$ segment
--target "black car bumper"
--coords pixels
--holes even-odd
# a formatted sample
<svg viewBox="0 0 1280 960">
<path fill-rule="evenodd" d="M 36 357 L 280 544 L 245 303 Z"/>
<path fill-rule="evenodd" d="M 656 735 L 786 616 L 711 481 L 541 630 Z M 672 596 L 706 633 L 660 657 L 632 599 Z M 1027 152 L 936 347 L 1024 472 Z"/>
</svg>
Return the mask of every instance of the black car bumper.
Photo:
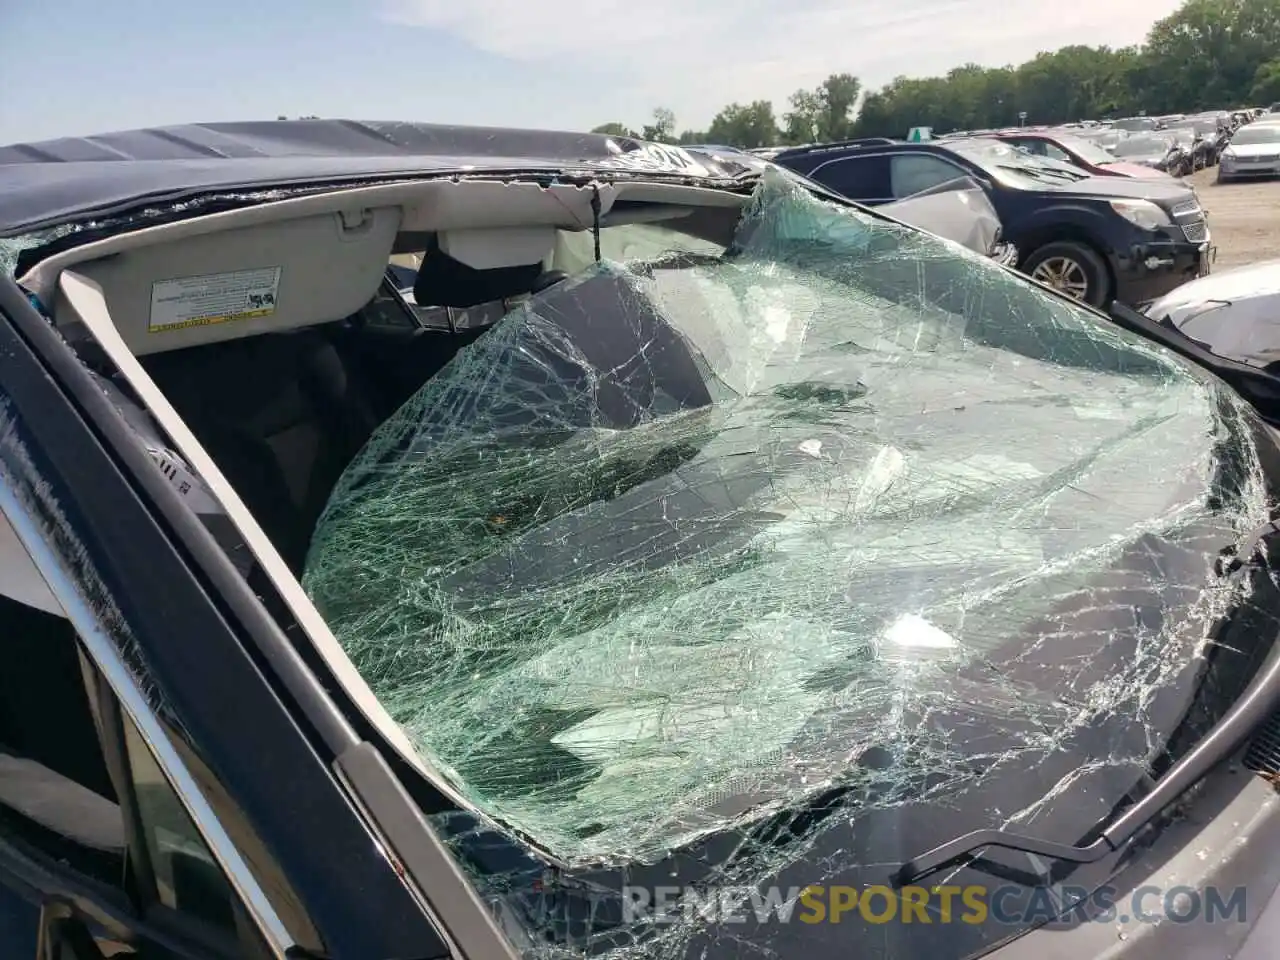
<svg viewBox="0 0 1280 960">
<path fill-rule="evenodd" d="M 1216 248 L 1209 237 L 1201 243 L 1177 242 L 1159 242 L 1135 244 L 1123 255 L 1111 257 L 1111 266 L 1116 282 L 1115 298 L 1126 305 L 1137 306 L 1159 298 L 1187 281 L 1209 273 L 1216 254 Z"/>
</svg>

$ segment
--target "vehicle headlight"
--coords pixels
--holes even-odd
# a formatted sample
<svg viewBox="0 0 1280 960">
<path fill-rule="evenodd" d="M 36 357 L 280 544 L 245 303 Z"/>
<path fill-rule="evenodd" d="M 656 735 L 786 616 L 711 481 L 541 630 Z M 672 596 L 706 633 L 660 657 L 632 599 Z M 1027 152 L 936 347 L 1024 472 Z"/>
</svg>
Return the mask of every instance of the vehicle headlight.
<svg viewBox="0 0 1280 960">
<path fill-rule="evenodd" d="M 1155 230 L 1161 227 L 1171 225 L 1172 221 L 1168 214 L 1158 206 L 1150 201 L 1140 200 L 1112 200 L 1111 205 L 1113 210 L 1128 221 L 1141 228 L 1149 230 Z"/>
<path fill-rule="evenodd" d="M 1235 163 L 1237 157 L 1232 153 L 1228 152 L 1224 152 L 1220 159 L 1222 164 L 1229 166 Z"/>
</svg>

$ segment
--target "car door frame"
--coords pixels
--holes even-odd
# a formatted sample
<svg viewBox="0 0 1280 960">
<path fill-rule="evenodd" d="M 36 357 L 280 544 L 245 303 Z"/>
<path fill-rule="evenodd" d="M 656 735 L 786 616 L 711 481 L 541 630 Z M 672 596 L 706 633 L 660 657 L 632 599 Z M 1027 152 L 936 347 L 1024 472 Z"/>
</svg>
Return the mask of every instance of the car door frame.
<svg viewBox="0 0 1280 960">
<path fill-rule="evenodd" d="M 847 195 L 826 183 L 818 176 L 821 170 L 844 163 L 883 158 L 891 155 L 882 151 L 857 151 L 832 158 L 816 165 L 806 176 L 821 184 L 827 189 L 835 191 L 843 196 Z M 897 198 L 889 196 L 882 198 L 867 198 L 849 197 L 847 198 L 865 206 L 876 206 L 892 202 Z M 888 172 L 886 169 L 886 183 L 892 184 L 888 179 Z"/>
<path fill-rule="evenodd" d="M 0 279 L 0 503 L 84 642 L 97 637 L 93 660 L 104 673 L 146 672 L 150 702 L 127 702 L 127 687 L 115 692 L 146 723 L 158 699 L 279 864 L 331 954 L 376 958 L 480 955 L 487 947 L 512 955 L 480 901 L 377 751 L 354 734 L 312 676 L 313 703 L 300 706 L 296 688 L 281 683 L 281 669 L 302 669 L 283 632 L 153 463 L 71 349 L 15 283 Z M 264 893 L 218 825 L 215 820 L 197 824 L 247 908 L 276 952 L 294 946 L 273 920 Z M 337 752 L 319 727 L 325 719 L 346 736 Z M 189 811 L 209 802 L 192 783 L 183 800 Z M 234 709 L 227 709 L 227 691 L 234 690 Z"/>
<path fill-rule="evenodd" d="M 892 191 L 892 159 L 896 156 L 928 156 L 956 168 L 958 177 L 966 177 L 974 180 L 985 187 L 989 187 L 989 178 L 983 172 L 970 168 L 962 161 L 933 150 L 894 149 L 895 150 L 861 151 L 828 160 L 816 166 L 807 176 L 816 180 L 818 172 L 827 167 L 846 161 L 880 158 L 885 159 L 889 168 L 886 172 L 890 191 Z M 868 206 L 876 206 L 906 199 L 890 195 L 887 199 L 864 200 L 859 198 L 850 198 L 861 204 Z"/>
</svg>

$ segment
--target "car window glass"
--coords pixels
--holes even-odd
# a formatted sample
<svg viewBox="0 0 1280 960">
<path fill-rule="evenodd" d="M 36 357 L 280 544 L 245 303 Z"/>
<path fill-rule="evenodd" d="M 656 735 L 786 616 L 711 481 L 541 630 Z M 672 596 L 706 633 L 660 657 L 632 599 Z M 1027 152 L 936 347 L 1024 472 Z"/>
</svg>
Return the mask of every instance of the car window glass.
<svg viewBox="0 0 1280 960">
<path fill-rule="evenodd" d="M 119 710 L 81 649 L 77 634 L 68 619 L 0 595 L 0 633 L 7 651 L 0 675 L 0 835 L 16 838 L 71 871 L 93 878 L 125 896 L 132 890 L 141 891 L 144 913 L 153 905 L 175 911 L 182 920 L 193 920 L 216 939 L 225 934 L 226 942 L 245 945 L 243 921 L 237 919 L 237 897 L 133 723 Z M 130 828 L 128 795 L 131 791 L 137 802 L 137 830 Z M 105 744 L 119 747 L 115 758 Z"/>
<path fill-rule="evenodd" d="M 888 165 L 884 156 L 870 157 L 851 157 L 831 162 L 816 168 L 811 177 L 831 189 L 851 199 L 869 201 L 889 199 L 892 195 L 889 184 Z"/>
<path fill-rule="evenodd" d="M 105 762 L 93 715 L 81 676 L 80 656 L 74 631 L 65 618 L 0 595 L 0 636 L 3 640 L 4 660 L 0 672 L 0 834 L 15 836 L 80 873 L 117 885 L 124 869 L 125 828 L 117 791 Z"/>
<path fill-rule="evenodd" d="M 1055 145 L 1041 142 L 1044 148 L 1044 155 L 1051 159 L 1062 162 L 1071 163 L 1071 157 L 1063 150 Z"/>
<path fill-rule="evenodd" d="M 954 165 L 931 155 L 904 155 L 892 156 L 890 169 L 892 186 L 892 193 L 895 198 L 905 198 L 942 183 L 955 180 L 962 172 Z"/>
<path fill-rule="evenodd" d="M 1043 141 L 1033 140 L 1013 140 L 1013 144 L 1033 155 L 1042 156 L 1046 156 L 1046 145 Z"/>
<path fill-rule="evenodd" d="M 161 905 L 234 934 L 237 930 L 234 909 L 235 896 L 229 883 L 135 725 L 127 717 L 122 719 L 125 746 L 143 839 L 155 886 L 154 894 Z"/>
</svg>

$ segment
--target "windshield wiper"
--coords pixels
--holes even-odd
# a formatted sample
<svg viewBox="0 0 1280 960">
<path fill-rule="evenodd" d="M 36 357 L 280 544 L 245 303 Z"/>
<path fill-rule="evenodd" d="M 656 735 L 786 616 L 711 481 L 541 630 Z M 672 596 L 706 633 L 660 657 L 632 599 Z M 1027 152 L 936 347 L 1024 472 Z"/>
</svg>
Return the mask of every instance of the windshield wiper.
<svg viewBox="0 0 1280 960">
<path fill-rule="evenodd" d="M 996 829 L 977 830 L 948 841 L 905 862 L 893 878 L 899 886 L 911 884 L 971 854 L 992 846 L 1080 864 L 1094 863 L 1122 848 L 1153 818 L 1243 744 L 1252 733 L 1280 704 L 1280 641 L 1276 642 L 1250 685 L 1213 728 L 1156 783 L 1152 790 L 1113 819 L 1089 845 L 1062 844 Z M 1272 520 L 1254 532 L 1237 553 L 1226 552 L 1218 573 L 1229 576 L 1263 555 L 1263 544 L 1280 532 L 1280 521 Z M 1216 626 L 1219 631 L 1225 623 L 1225 619 Z"/>
<path fill-rule="evenodd" d="M 1017 165 L 1003 164 L 1002 168 L 1016 172 L 1030 179 L 1039 180 L 1049 183 L 1057 183 L 1066 182 L 1073 183 L 1085 178 L 1083 175 L 1077 176 L 1069 171 L 1052 168 L 1023 165 Z"/>
<path fill-rule="evenodd" d="M 1043 179 L 1046 172 L 1042 169 L 1025 165 L 1013 164 L 999 164 L 1000 168 L 1020 175 L 1033 180 L 1039 180 Z"/>
</svg>

